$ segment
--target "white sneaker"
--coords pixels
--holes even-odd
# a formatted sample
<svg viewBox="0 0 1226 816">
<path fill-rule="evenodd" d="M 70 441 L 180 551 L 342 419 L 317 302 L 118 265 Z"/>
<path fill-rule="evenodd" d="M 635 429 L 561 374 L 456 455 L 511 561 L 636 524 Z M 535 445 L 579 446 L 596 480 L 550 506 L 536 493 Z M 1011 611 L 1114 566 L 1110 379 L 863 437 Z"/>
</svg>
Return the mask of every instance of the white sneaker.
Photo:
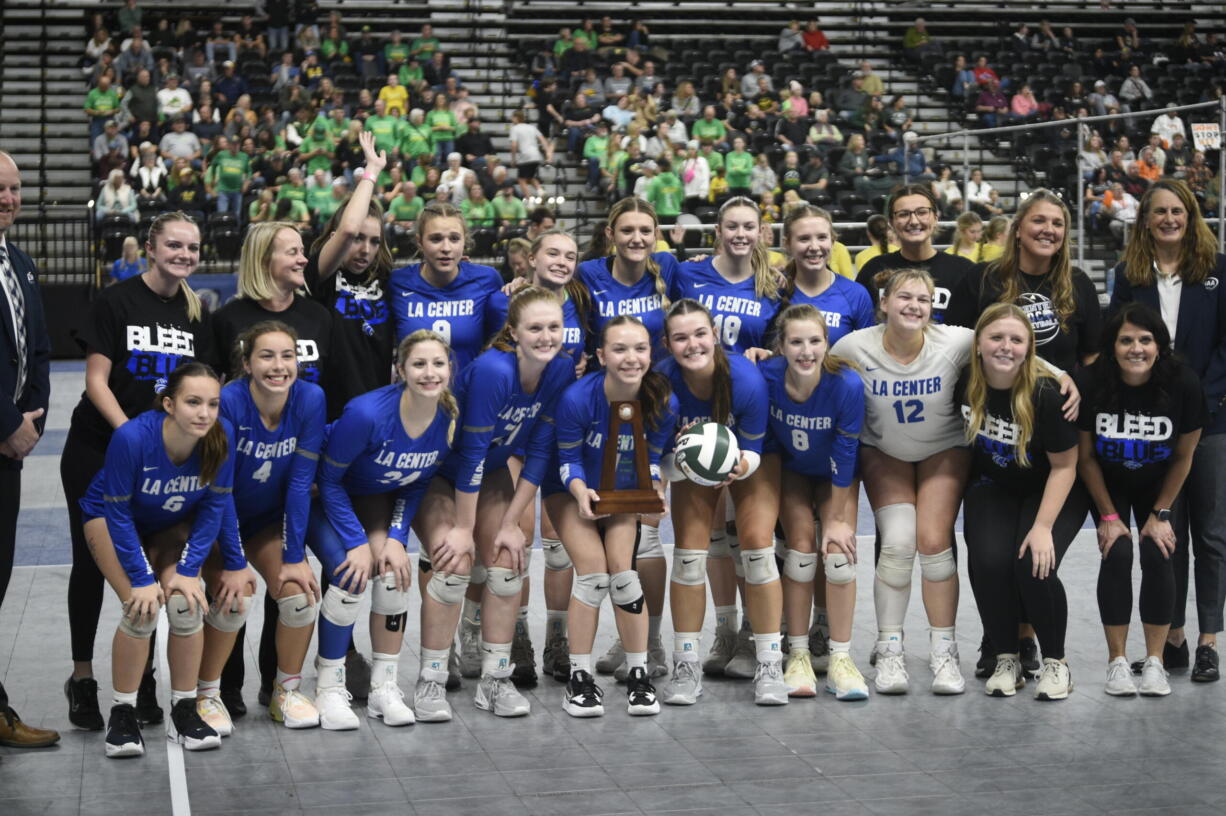
<svg viewBox="0 0 1226 816">
<path fill-rule="evenodd" d="M 736 650 L 736 633 L 717 628 L 715 632 L 714 641 L 710 650 L 702 665 L 704 675 L 723 676 L 726 667 Z"/>
<path fill-rule="evenodd" d="M 674 705 L 694 705 L 702 692 L 702 672 L 697 660 L 678 660 L 674 662 L 672 675 L 667 682 L 661 695 L 661 699 L 665 704 Z"/>
<path fill-rule="evenodd" d="M 371 718 L 382 719 L 387 726 L 400 726 L 411 725 L 415 723 L 414 711 L 404 701 L 404 693 L 394 681 L 374 686 L 370 689 L 367 706 L 367 716 Z"/>
<path fill-rule="evenodd" d="M 931 689 L 934 694 L 941 695 L 955 695 L 965 693 L 965 682 L 960 668 L 958 650 L 954 646 L 947 652 L 933 656 L 930 660 L 930 666 L 934 676 Z"/>
<path fill-rule="evenodd" d="M 756 678 L 758 669 L 758 660 L 752 634 L 749 630 L 742 629 L 737 635 L 734 654 L 724 667 L 724 675 L 727 677 L 745 679 Z"/>
<path fill-rule="evenodd" d="M 809 648 L 812 666 L 815 673 L 822 674 L 828 670 L 830 658 L 828 635 L 814 622 L 809 631 Z"/>
<path fill-rule="evenodd" d="M 203 721 L 216 731 L 220 737 L 229 737 L 233 733 L 234 727 L 231 716 L 223 701 L 218 697 L 207 696 L 198 698 L 196 704 L 197 712 Z"/>
<path fill-rule="evenodd" d="M 876 647 L 876 675 L 874 679 L 874 687 L 879 694 L 891 695 L 909 693 L 909 679 L 905 664 L 904 654 L 900 645 L 896 647 L 892 644 L 878 643 Z"/>
<path fill-rule="evenodd" d="M 986 683 L 985 692 L 988 696 L 999 697 L 1010 697 L 1015 695 L 1016 691 L 1024 687 L 1025 682 L 1020 661 L 1020 656 L 1016 654 L 1003 654 L 997 656 L 995 670 Z"/>
<path fill-rule="evenodd" d="M 606 653 L 595 661 L 595 670 L 601 674 L 613 674 L 617 669 L 625 664 L 625 651 L 619 637 L 612 644 Z"/>
<path fill-rule="evenodd" d="M 444 673 L 427 669 L 422 671 L 415 688 L 413 709 L 418 722 L 449 722 L 452 718 L 452 710 L 447 700 L 444 684 L 448 676 Z"/>
<path fill-rule="evenodd" d="M 530 711 L 530 702 L 515 688 L 510 676 L 496 678 L 489 675 L 482 675 L 474 697 L 475 708 L 492 712 L 497 717 L 518 717 L 527 715 Z"/>
<path fill-rule="evenodd" d="M 356 730 L 359 726 L 359 719 L 352 709 L 350 703 L 352 696 L 343 685 L 339 686 L 317 687 L 315 701 L 315 705 L 319 713 L 320 727 L 325 730 Z"/>
<path fill-rule="evenodd" d="M 783 680 L 782 661 L 761 662 L 758 664 L 754 679 L 754 701 L 756 705 L 767 706 L 786 705 L 789 700 L 789 687 Z"/>
<path fill-rule="evenodd" d="M 475 678 L 481 675 L 480 626 L 471 624 L 462 618 L 459 627 L 459 639 L 460 643 L 459 656 L 460 675 L 465 678 Z"/>
<path fill-rule="evenodd" d="M 1161 659 L 1155 656 L 1150 656 L 1145 659 L 1142 671 L 1139 692 L 1142 696 L 1168 696 L 1171 692 L 1168 680 L 1168 673 L 1165 669 Z"/>
<path fill-rule="evenodd" d="M 662 639 L 659 635 L 649 639 L 648 648 L 647 673 L 649 678 L 655 678 L 667 676 L 669 672 L 668 658 L 663 646 Z"/>
<path fill-rule="evenodd" d="M 1104 689 L 1105 693 L 1114 696 L 1135 696 L 1138 691 L 1133 681 L 1130 667 L 1126 658 L 1121 656 L 1111 660 L 1108 667 L 1106 683 Z"/>
<path fill-rule="evenodd" d="M 834 694 L 837 700 L 844 701 L 864 700 L 868 698 L 868 690 L 864 679 L 849 653 L 840 652 L 831 654 L 827 673 L 826 690 Z"/>
<path fill-rule="evenodd" d="M 294 729 L 314 728 L 319 726 L 319 714 L 312 700 L 296 689 L 288 690 L 279 684 L 275 684 L 268 709 L 270 717 L 274 721 L 283 723 L 287 728 Z"/>
<path fill-rule="evenodd" d="M 1052 658 L 1044 658 L 1040 672 L 1035 694 L 1036 699 L 1047 701 L 1063 700 L 1067 698 L 1073 687 L 1070 670 L 1063 661 Z"/>
</svg>

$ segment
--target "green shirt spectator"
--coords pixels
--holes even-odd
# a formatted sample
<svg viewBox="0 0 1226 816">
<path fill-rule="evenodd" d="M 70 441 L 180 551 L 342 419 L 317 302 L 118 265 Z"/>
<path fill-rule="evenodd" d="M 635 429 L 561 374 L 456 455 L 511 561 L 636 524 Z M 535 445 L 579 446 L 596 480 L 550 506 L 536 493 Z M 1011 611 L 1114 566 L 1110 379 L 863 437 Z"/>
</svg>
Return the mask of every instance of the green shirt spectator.
<svg viewBox="0 0 1226 816">
<path fill-rule="evenodd" d="M 399 118 L 385 115 L 373 115 L 366 118 L 365 129 L 373 134 L 375 139 L 375 146 L 377 151 L 385 151 L 390 155 L 396 145 L 400 122 Z"/>
<path fill-rule="evenodd" d="M 344 200 L 344 197 L 338 198 L 335 191 L 327 197 L 327 199 L 319 203 L 318 207 L 314 209 L 317 219 L 321 224 L 327 222 L 338 209 Z"/>
<path fill-rule="evenodd" d="M 726 140 L 726 125 L 718 119 L 707 120 L 703 118 L 695 121 L 691 128 L 691 137 L 703 143 L 718 143 Z"/>
<path fill-rule="evenodd" d="M 312 214 L 319 215 L 322 209 L 327 205 L 327 201 L 333 198 L 332 194 L 332 190 L 330 186 L 312 186 L 306 190 L 306 204 L 307 208 Z"/>
<path fill-rule="evenodd" d="M 317 121 L 300 144 L 298 149 L 300 158 L 306 158 L 306 173 L 311 174 L 318 170 L 330 171 L 335 147 L 335 143 L 328 133 L 326 125 Z"/>
<path fill-rule="evenodd" d="M 339 59 L 347 62 L 350 61 L 350 51 L 348 42 L 343 39 L 338 39 L 326 38 L 321 42 L 320 52 L 324 62 L 329 62 Z"/>
<path fill-rule="evenodd" d="M 340 140 L 348 130 L 350 120 L 342 115 L 339 119 L 330 117 L 325 118 L 322 115 L 316 119 L 316 124 L 323 123 L 327 129 L 328 136 L 332 139 L 334 143 Z"/>
<path fill-rule="evenodd" d="M 403 42 L 393 42 L 389 41 L 384 48 L 384 56 L 388 64 L 393 66 L 400 65 L 406 62 L 410 54 L 410 46 Z"/>
<path fill-rule="evenodd" d="M 430 129 L 424 123 L 414 124 L 410 121 L 402 123 L 399 134 L 399 148 L 401 157 L 414 161 L 418 155 L 432 155 L 434 151 Z"/>
<path fill-rule="evenodd" d="M 649 183 L 646 193 L 647 200 L 655 207 L 657 214 L 660 218 L 673 218 L 681 213 L 681 204 L 684 194 L 684 188 L 679 178 L 670 170 L 664 170 Z"/>
<path fill-rule="evenodd" d="M 120 98 L 119 91 L 113 86 L 103 90 L 97 87 L 91 89 L 87 94 L 83 108 L 89 115 L 97 117 L 109 117 L 119 108 Z"/>
<path fill-rule="evenodd" d="M 710 146 L 704 146 L 700 155 L 707 160 L 708 166 L 711 174 L 714 175 L 717 170 L 725 166 L 725 160 L 724 155 L 710 148 Z"/>
<path fill-rule="evenodd" d="M 608 136 L 594 135 L 590 135 L 584 144 L 583 155 L 585 159 L 595 159 L 600 160 L 606 155 L 609 141 Z"/>
<path fill-rule="evenodd" d="M 296 171 L 296 169 L 291 169 L 289 181 L 281 185 L 277 198 L 278 200 L 287 199 L 305 203 L 307 191 L 305 184 L 301 181 L 301 174 Z"/>
<path fill-rule="evenodd" d="M 410 55 L 418 57 L 424 61 L 429 59 L 440 46 L 440 41 L 433 35 L 431 26 L 427 24 L 422 27 L 421 35 L 413 40 L 410 47 Z"/>
<path fill-rule="evenodd" d="M 479 202 L 474 202 L 471 198 L 467 198 L 460 205 L 461 214 L 467 226 L 471 229 L 494 226 L 496 214 L 491 202 L 484 198 Z"/>
<path fill-rule="evenodd" d="M 447 141 L 454 141 L 457 121 L 453 113 L 448 108 L 435 108 L 426 115 L 426 124 L 429 128 L 431 133 L 432 145 L 436 147 L 439 143 Z"/>
<path fill-rule="evenodd" d="M 304 201 L 295 199 L 292 202 L 288 220 L 295 222 L 300 222 L 304 220 L 309 220 L 310 212 Z"/>
<path fill-rule="evenodd" d="M 729 188 L 750 188 L 752 170 L 754 158 L 751 154 L 743 150 L 733 150 L 726 155 L 725 160 L 726 177 Z"/>
<path fill-rule="evenodd" d="M 424 208 L 424 200 L 419 196 L 415 195 L 410 199 L 406 200 L 404 195 L 397 195 L 388 206 L 388 220 L 395 222 L 414 222 Z"/>
<path fill-rule="evenodd" d="M 512 195 L 498 195 L 493 199 L 492 204 L 496 217 L 501 220 L 511 223 L 517 223 L 527 219 L 526 208 L 521 199 Z"/>
<path fill-rule="evenodd" d="M 250 158 L 246 153 L 224 150 L 215 154 L 209 165 L 208 171 L 210 184 L 218 191 L 227 193 L 242 192 L 245 184 L 250 177 Z"/>
<path fill-rule="evenodd" d="M 424 73 L 419 63 L 406 63 L 399 66 L 398 75 L 400 83 L 407 87 L 411 87 L 416 83 L 424 81 Z"/>
</svg>

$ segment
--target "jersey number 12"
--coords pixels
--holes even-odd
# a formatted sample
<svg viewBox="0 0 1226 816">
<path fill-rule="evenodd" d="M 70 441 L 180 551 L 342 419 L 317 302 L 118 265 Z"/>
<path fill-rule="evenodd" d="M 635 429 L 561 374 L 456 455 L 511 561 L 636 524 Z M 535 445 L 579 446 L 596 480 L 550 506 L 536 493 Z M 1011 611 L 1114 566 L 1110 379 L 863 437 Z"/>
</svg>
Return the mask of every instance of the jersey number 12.
<svg viewBox="0 0 1226 816">
<path fill-rule="evenodd" d="M 924 421 L 923 412 L 924 403 L 920 400 L 896 400 L 893 404 L 896 414 L 897 421 L 901 424 L 915 423 Z"/>
</svg>

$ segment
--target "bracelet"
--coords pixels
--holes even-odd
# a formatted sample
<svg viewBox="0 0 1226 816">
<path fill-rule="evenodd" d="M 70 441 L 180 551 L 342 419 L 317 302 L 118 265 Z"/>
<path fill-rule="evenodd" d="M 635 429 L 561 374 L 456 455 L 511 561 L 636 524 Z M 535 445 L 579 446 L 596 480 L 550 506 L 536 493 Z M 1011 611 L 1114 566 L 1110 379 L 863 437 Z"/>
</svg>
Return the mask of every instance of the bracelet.
<svg viewBox="0 0 1226 816">
<path fill-rule="evenodd" d="M 1100 521 L 1117 521 L 1121 519 L 1118 513 L 1113 513 L 1100 516 Z"/>
<path fill-rule="evenodd" d="M 372 184 L 376 184 L 378 176 L 375 174 L 366 173 L 362 176 L 361 180 L 366 180 L 371 182 Z"/>
</svg>

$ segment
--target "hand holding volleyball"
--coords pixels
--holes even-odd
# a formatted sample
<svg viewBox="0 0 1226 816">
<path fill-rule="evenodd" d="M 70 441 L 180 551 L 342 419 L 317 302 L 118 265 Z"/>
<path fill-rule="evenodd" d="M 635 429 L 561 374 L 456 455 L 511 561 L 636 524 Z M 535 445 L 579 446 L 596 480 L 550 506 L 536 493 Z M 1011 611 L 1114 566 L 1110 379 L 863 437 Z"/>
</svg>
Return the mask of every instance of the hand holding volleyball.
<svg viewBox="0 0 1226 816">
<path fill-rule="evenodd" d="M 683 430 L 675 445 L 674 460 L 677 467 L 690 481 L 703 486 L 714 487 L 725 483 L 741 461 L 741 453 L 734 434 L 727 426 L 714 422 L 702 422 Z"/>
</svg>

